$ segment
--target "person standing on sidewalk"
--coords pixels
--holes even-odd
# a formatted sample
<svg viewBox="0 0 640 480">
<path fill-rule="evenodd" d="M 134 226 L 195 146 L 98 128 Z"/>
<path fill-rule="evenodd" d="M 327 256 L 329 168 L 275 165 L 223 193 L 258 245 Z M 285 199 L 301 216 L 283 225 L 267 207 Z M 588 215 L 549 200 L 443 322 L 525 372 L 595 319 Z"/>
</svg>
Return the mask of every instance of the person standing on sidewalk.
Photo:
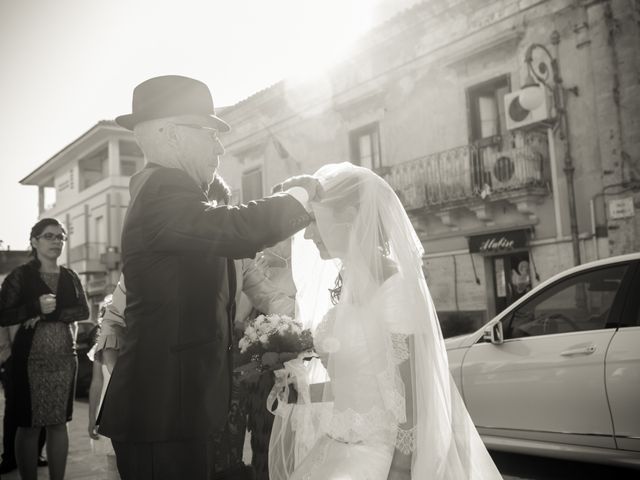
<svg viewBox="0 0 640 480">
<path fill-rule="evenodd" d="M 124 480 L 168 479 L 183 478 L 208 480 L 213 474 L 212 436 L 226 425 L 230 404 L 232 373 L 233 322 L 235 307 L 236 274 L 233 258 L 248 258 L 305 227 L 311 221 L 305 203 L 315 197 L 319 183 L 310 177 L 299 179 L 297 189 L 235 207 L 207 205 L 205 191 L 212 179 L 224 150 L 217 133 L 229 131 L 229 126 L 216 116 L 208 86 L 196 80 L 180 76 L 162 76 L 145 81 L 134 89 L 132 114 L 116 118 L 118 124 L 133 131 L 148 162 L 130 181 L 131 198 L 122 233 L 123 272 L 127 283 L 126 334 L 104 399 L 98 432 L 111 438 L 116 454 L 119 472 Z"/>
<path fill-rule="evenodd" d="M 30 236 L 34 260 L 13 270 L 4 280 L 0 294 L 0 326 L 19 325 L 12 347 L 12 373 L 14 398 L 12 402 L 18 426 L 15 442 L 17 463 L 22 480 L 37 480 L 38 439 L 42 426 L 47 429 L 47 453 L 51 480 L 62 480 L 65 474 L 68 449 L 68 436 L 66 424 L 72 417 L 77 360 L 74 348 L 75 322 L 89 317 L 89 311 L 83 288 L 77 274 L 72 270 L 57 263 L 66 240 L 66 233 L 61 223 L 52 218 L 45 218 L 34 224 Z"/>
<path fill-rule="evenodd" d="M 16 417 L 14 411 L 14 400 L 13 383 L 11 377 L 12 368 L 11 351 L 14 337 L 19 327 L 17 324 L 9 327 L 0 327 L 0 382 L 4 391 L 5 399 L 3 422 L 3 450 L 0 465 L 0 474 L 9 473 L 17 468 L 17 464 L 15 458 L 15 436 L 17 429 Z M 38 440 L 38 467 L 48 466 L 48 462 L 42 453 L 45 444 L 46 436 L 46 429 L 42 428 Z"/>
</svg>

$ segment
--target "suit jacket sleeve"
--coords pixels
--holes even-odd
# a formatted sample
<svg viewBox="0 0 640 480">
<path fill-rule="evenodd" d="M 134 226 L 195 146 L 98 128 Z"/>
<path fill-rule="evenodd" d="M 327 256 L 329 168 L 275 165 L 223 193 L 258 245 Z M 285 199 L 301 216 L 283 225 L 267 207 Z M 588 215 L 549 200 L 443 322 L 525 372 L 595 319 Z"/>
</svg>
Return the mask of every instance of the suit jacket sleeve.
<svg viewBox="0 0 640 480">
<path fill-rule="evenodd" d="M 146 245 L 152 250 L 175 253 L 189 251 L 223 257 L 240 258 L 254 257 L 255 253 L 288 237 L 308 225 L 310 218 L 303 206 L 289 194 L 279 194 L 239 206 L 222 206 L 212 207 L 205 202 L 205 197 L 193 180 L 180 170 L 161 168 L 152 174 L 140 195 L 142 204 L 141 219 L 145 224 Z"/>
</svg>

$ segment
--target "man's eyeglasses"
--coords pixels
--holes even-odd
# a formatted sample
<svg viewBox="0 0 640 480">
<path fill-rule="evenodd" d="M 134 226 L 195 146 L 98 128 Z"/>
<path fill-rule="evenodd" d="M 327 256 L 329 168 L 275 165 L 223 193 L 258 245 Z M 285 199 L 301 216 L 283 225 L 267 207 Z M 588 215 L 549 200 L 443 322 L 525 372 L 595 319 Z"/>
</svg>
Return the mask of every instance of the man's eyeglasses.
<svg viewBox="0 0 640 480">
<path fill-rule="evenodd" d="M 63 234 L 56 234 L 49 232 L 48 232 L 35 237 L 38 239 L 43 238 L 48 241 L 58 240 L 64 242 L 68 239 L 67 235 Z"/>
<path fill-rule="evenodd" d="M 201 130 L 202 130 L 208 133 L 212 138 L 217 140 L 218 138 L 218 130 L 212 127 L 203 126 L 198 124 L 180 123 L 175 123 L 176 126 L 181 126 L 194 129 Z"/>
</svg>

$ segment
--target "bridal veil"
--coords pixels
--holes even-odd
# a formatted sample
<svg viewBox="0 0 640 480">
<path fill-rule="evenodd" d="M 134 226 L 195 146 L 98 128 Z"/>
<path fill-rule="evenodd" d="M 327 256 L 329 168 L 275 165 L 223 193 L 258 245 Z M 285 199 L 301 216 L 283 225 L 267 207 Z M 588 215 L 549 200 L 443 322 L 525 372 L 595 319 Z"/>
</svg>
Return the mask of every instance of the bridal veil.
<svg viewBox="0 0 640 480">
<path fill-rule="evenodd" d="M 270 454 L 271 479 L 288 479 L 319 438 L 326 436 L 339 442 L 387 444 L 411 458 L 411 478 L 440 480 L 497 479 L 501 477 L 474 426 L 449 372 L 447 355 L 435 308 L 422 271 L 423 247 L 398 197 L 386 182 L 370 170 L 347 163 L 325 165 L 315 173 L 324 188 L 320 199 L 312 204 L 315 226 L 328 255 L 339 260 L 322 260 L 316 248 L 309 248 L 309 241 L 295 239 L 292 254 L 293 275 L 298 289 L 298 320 L 315 330 L 314 339 L 323 362 L 294 360 L 278 373 L 279 403 L 271 439 Z M 283 404 L 282 387 L 288 382 L 294 383 L 299 393 L 297 404 Z M 329 379 L 329 387 L 314 401 L 309 385 Z"/>
</svg>

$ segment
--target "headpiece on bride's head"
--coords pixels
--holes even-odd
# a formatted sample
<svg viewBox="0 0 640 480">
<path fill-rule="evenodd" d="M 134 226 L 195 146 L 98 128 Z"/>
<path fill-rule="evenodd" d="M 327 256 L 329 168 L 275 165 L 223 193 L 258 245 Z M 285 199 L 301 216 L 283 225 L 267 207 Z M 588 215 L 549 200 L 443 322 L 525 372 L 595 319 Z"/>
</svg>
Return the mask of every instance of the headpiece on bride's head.
<svg viewBox="0 0 640 480">
<path fill-rule="evenodd" d="M 330 257 L 341 259 L 343 270 L 343 284 L 342 295 L 348 295 L 350 301 L 357 303 L 367 299 L 373 289 L 377 288 L 394 273 L 405 273 L 406 268 L 420 268 L 422 247 L 403 208 L 394 192 L 388 184 L 371 170 L 347 163 L 325 165 L 314 174 L 322 184 L 322 193 L 320 200 L 312 203 L 315 225 L 322 244 Z"/>
</svg>

